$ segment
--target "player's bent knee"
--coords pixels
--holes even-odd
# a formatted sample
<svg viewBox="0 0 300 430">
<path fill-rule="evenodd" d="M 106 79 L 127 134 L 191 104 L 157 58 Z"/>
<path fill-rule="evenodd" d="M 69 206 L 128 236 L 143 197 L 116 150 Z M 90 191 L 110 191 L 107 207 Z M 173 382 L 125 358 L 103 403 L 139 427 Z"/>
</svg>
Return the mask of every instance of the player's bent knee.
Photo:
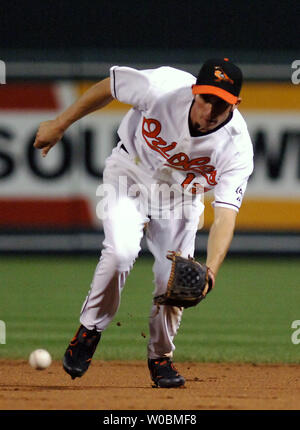
<svg viewBox="0 0 300 430">
<path fill-rule="evenodd" d="M 115 270 L 120 271 L 120 272 L 130 270 L 133 264 L 137 257 L 140 250 L 140 246 L 136 247 L 129 247 L 119 248 L 110 246 L 104 248 L 101 255 L 101 259 L 108 260 L 110 264 L 115 266 Z"/>
<path fill-rule="evenodd" d="M 125 271 L 129 270 L 132 266 L 138 255 L 140 248 L 138 249 L 128 249 L 130 248 L 120 251 L 116 252 L 115 256 L 116 262 L 116 266 L 118 271 Z"/>
</svg>

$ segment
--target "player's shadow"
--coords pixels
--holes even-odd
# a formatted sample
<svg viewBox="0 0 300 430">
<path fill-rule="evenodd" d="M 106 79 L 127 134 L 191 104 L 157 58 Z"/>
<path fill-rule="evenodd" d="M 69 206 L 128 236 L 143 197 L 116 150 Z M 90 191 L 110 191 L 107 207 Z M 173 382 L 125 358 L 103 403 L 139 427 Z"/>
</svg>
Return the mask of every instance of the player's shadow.
<svg viewBox="0 0 300 430">
<path fill-rule="evenodd" d="M 18 392 L 16 391 L 25 392 L 50 391 L 73 391 L 92 390 L 119 389 L 117 390 L 128 389 L 137 389 L 142 388 L 140 389 L 152 388 L 151 386 L 147 387 L 143 386 L 117 386 L 119 387 L 113 386 L 100 386 L 102 385 L 94 386 L 76 386 L 72 385 L 62 386 L 48 386 L 42 385 L 44 386 L 36 385 L 18 385 L 14 384 L 10 385 L 6 384 L 7 385 L 0 385 L 0 391 L 7 392 L 13 392 L 11 391 Z"/>
</svg>

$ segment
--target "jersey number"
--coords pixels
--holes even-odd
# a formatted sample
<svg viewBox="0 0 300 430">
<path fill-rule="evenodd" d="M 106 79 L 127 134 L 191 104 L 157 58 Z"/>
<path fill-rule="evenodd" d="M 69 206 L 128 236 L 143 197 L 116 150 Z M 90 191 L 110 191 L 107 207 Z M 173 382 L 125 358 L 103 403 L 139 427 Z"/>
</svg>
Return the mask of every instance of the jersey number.
<svg viewBox="0 0 300 430">
<path fill-rule="evenodd" d="M 185 179 L 181 184 L 182 187 L 184 188 L 188 186 L 194 179 L 196 176 L 196 175 L 192 173 L 188 173 Z M 191 193 L 194 194 L 196 194 L 200 192 L 201 190 L 200 185 L 199 183 L 195 183 L 191 189 Z"/>
</svg>

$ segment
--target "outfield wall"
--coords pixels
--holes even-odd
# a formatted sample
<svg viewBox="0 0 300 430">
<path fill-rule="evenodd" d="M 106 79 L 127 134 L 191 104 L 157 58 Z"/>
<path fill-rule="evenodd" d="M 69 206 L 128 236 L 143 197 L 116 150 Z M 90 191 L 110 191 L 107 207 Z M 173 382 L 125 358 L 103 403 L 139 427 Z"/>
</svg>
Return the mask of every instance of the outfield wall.
<svg viewBox="0 0 300 430">
<path fill-rule="evenodd" d="M 46 159 L 42 159 L 40 152 L 33 149 L 32 143 L 40 121 L 52 119 L 88 88 L 93 82 L 58 80 L 51 82 L 18 82 L 1 85 L 0 113 L 0 252 L 35 248 L 48 249 L 75 250 L 90 250 L 97 249 L 101 240 L 101 221 L 97 218 L 95 208 L 100 199 L 96 195 L 96 188 L 100 184 L 105 160 L 117 142 L 117 127 L 129 107 L 115 101 L 103 110 L 90 115 L 72 126 L 65 135 L 61 144 L 51 151 Z M 250 180 L 244 201 L 237 220 L 237 233 L 233 248 L 237 251 L 300 252 L 300 86 L 287 82 L 246 82 L 241 95 L 243 100 L 240 110 L 246 119 L 255 149 L 255 170 Z M 203 234 L 206 235 L 213 218 L 213 212 L 210 204 L 212 196 L 207 195 Z M 197 248 L 203 247 L 203 239 Z M 60 236 L 61 241 L 53 239 Z"/>
</svg>

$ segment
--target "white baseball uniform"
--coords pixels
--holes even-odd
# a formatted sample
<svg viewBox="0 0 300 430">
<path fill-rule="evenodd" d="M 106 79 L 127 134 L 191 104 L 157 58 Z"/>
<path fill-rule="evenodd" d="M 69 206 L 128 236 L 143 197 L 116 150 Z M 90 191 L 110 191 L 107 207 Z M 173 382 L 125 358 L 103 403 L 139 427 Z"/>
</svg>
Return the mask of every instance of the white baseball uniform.
<svg viewBox="0 0 300 430">
<path fill-rule="evenodd" d="M 103 222 L 105 237 L 101 257 L 96 269 L 89 293 L 82 307 L 80 322 L 89 329 L 105 330 L 118 310 L 122 288 L 140 250 L 140 242 L 143 236 L 145 223 L 147 223 L 146 236 L 148 247 L 154 257 L 153 267 L 155 286 L 154 295 L 162 294 L 166 289 L 172 263 L 166 259 L 167 252 L 181 250 L 183 256 L 194 255 L 194 244 L 200 216 L 204 208 L 201 199 L 202 192 L 214 190 L 214 205 L 239 210 L 249 177 L 253 169 L 253 149 L 244 119 L 236 108 L 226 122 L 212 131 L 198 136 L 191 136 L 189 125 L 189 115 L 193 99 L 191 87 L 197 79 L 189 73 L 168 67 L 139 71 L 131 68 L 114 66 L 110 69 L 111 91 L 115 99 L 133 106 L 122 121 L 118 131 L 120 142 L 106 161 L 103 180 L 114 192 L 114 199 Z M 156 306 L 152 306 L 149 325 L 150 333 L 148 358 L 171 357 L 175 348 L 173 341 L 179 327 L 182 315 L 182 308 L 161 305 L 158 313 Z M 170 187 L 176 184 L 172 199 L 168 194 L 152 192 L 163 186 Z"/>
</svg>

